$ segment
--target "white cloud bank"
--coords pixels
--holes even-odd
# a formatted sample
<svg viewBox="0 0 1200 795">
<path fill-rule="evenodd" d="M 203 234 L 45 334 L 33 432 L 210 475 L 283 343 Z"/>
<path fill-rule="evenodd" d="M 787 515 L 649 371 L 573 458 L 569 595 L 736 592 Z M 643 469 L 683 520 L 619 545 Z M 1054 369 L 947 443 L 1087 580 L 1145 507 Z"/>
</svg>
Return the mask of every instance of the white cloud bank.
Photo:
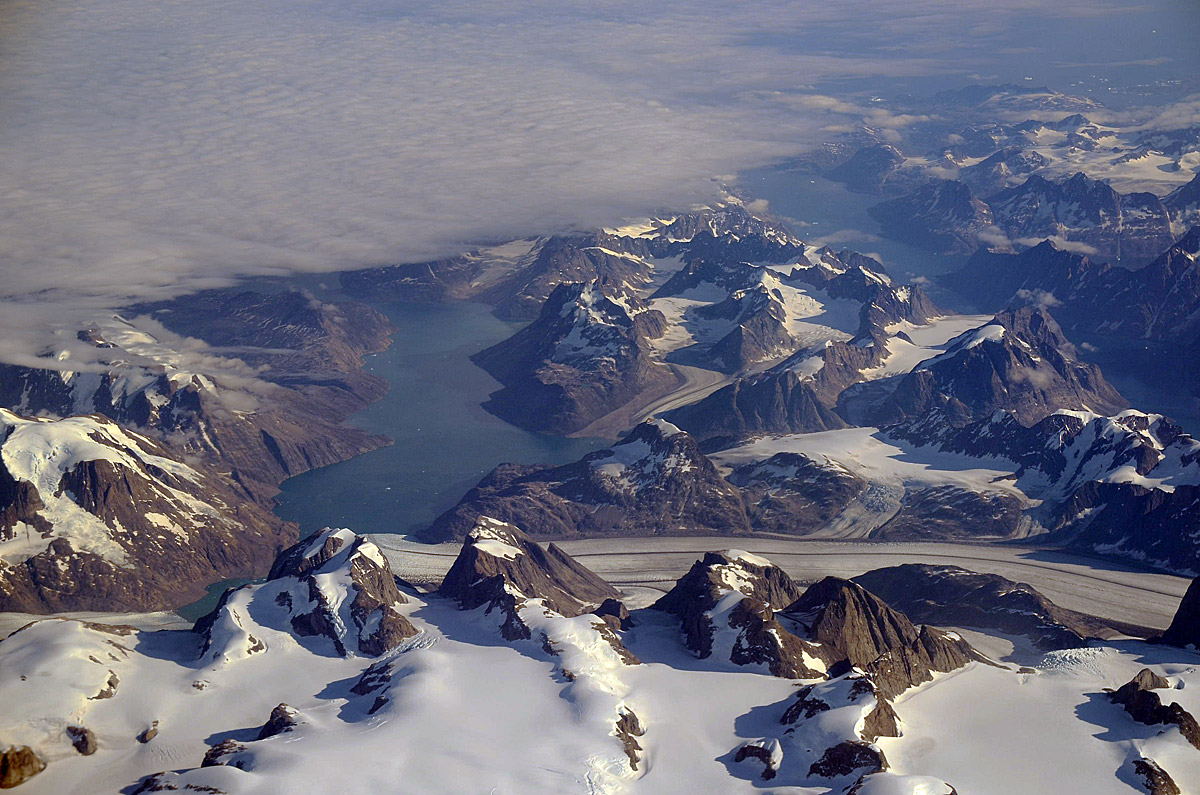
<svg viewBox="0 0 1200 795">
<path fill-rule="evenodd" d="M 1032 0 L 858 0 L 827 4 L 789 0 L 635 3 L 524 2 L 361 0 L 101 0 L 59 3 L 11 0 L 0 8 L 0 297 L 7 307 L 0 325 L 0 359 L 36 352 L 55 323 L 71 326 L 130 299 L 155 298 L 227 283 L 238 276 L 341 269 L 444 255 L 476 242 L 595 225 L 709 198 L 717 189 L 713 178 L 803 149 L 828 123 L 826 100 L 796 101 L 796 90 L 834 78 L 926 74 L 954 64 L 966 74 L 983 66 L 968 50 L 1002 33 L 1007 21 L 1040 5 Z M 1059 14 L 1122 8 L 1120 4 L 1091 1 L 1055 8 Z M 895 50 L 899 36 L 917 57 Z"/>
</svg>

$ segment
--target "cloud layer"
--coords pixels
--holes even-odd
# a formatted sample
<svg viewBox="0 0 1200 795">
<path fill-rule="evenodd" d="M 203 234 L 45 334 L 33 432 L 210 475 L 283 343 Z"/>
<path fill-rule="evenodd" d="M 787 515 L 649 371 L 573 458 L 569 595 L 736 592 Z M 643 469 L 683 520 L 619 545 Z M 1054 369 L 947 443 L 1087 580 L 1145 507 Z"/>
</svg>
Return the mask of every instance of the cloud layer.
<svg viewBox="0 0 1200 795">
<path fill-rule="evenodd" d="M 0 9 L 0 291 L 9 308 L 0 324 L 0 359 L 37 352 L 53 325 L 70 326 L 131 299 L 165 297 L 251 275 L 335 270 L 444 255 L 482 241 L 596 225 L 710 198 L 720 176 L 802 150 L 853 106 L 831 98 L 797 99 L 797 92 L 827 94 L 837 81 L 980 70 L 988 65 L 979 45 L 1000 39 L 1041 5 L 1033 0 L 787 2 L 635 3 L 519 2 L 366 0 L 93 0 L 84 4 L 13 0 Z M 1054 13 L 1122 13 L 1122 4 L 1089 1 L 1063 4 Z M 911 119 L 887 116 L 880 123 L 901 126 Z"/>
</svg>

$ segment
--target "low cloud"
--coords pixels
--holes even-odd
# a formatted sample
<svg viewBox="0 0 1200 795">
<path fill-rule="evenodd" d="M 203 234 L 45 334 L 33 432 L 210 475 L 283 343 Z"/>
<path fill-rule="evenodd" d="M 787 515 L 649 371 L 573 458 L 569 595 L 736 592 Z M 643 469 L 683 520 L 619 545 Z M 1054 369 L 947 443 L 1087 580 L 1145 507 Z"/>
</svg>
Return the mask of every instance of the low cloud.
<svg viewBox="0 0 1200 795">
<path fill-rule="evenodd" d="M 1051 292 L 1039 289 L 1022 289 L 1017 291 L 1016 296 L 1018 299 L 1032 305 L 1047 309 L 1060 305 L 1062 302 Z"/>
<path fill-rule="evenodd" d="M 838 100 L 828 93 L 836 81 L 987 71 L 979 53 L 1012 32 L 1009 22 L 1094 8 L 1121 14 L 1125 3 L 1081 1 L 1044 11 L 1035 0 L 855 0 L 827 5 L 768 0 L 750 5 L 719 0 L 698 13 L 694 4 L 671 0 L 653 6 L 621 0 L 599 6 L 560 0 L 342 0 L 335 4 L 298 0 L 167 0 L 94 0 L 85 4 L 16 0 L 0 5 L 0 197 L 0 301 L 0 359 L 26 363 L 70 343 L 75 330 L 129 302 L 165 298 L 254 276 L 329 271 L 444 256 L 481 242 L 597 226 L 717 197 L 721 176 L 793 155 L 822 140 L 831 125 L 864 122 L 894 133 L 922 119 L 865 102 Z"/>
</svg>

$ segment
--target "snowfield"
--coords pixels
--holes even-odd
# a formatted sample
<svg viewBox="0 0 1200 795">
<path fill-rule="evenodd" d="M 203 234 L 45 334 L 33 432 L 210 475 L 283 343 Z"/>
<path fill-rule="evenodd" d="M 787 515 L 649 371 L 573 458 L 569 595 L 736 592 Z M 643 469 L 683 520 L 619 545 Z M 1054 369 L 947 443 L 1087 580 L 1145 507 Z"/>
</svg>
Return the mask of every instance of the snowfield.
<svg viewBox="0 0 1200 795">
<path fill-rule="evenodd" d="M 889 325 L 885 330 L 892 336 L 886 341 L 887 355 L 878 367 L 864 370 L 862 376 L 864 380 L 874 380 L 911 372 L 921 363 L 934 358 L 947 351 L 951 342 L 963 335 L 986 324 L 992 319 L 992 315 L 950 315 L 934 319 L 928 324 L 920 325 L 904 322 Z M 900 334 L 904 334 L 908 339 L 904 339 Z"/>
<path fill-rule="evenodd" d="M 764 461 L 781 452 L 799 453 L 815 461 L 835 463 L 868 482 L 889 484 L 954 485 L 975 491 L 1003 491 L 1018 493 L 1015 488 L 999 481 L 1015 474 L 1016 465 L 998 461 L 995 467 L 983 467 L 981 458 L 924 448 L 889 438 L 880 429 L 872 427 L 855 427 L 838 430 L 803 434 L 764 437 L 709 455 L 724 473 L 743 463 Z"/>
<path fill-rule="evenodd" d="M 519 603 L 520 620 L 534 632 L 529 640 L 504 641 L 499 631 L 503 616 L 487 605 L 466 612 L 446 597 L 409 591 L 396 608 L 418 631 L 377 658 L 288 624 L 307 598 L 294 575 L 284 575 L 231 593 L 208 633 L 156 627 L 148 617 L 130 616 L 147 630 L 55 618 L 36 622 L 0 642 L 0 746 L 30 745 L 50 764 L 19 788 L 20 793 L 133 792 L 142 778 L 157 773 L 156 786 L 220 792 L 465 793 L 789 793 L 793 795 L 840 795 L 858 774 L 772 787 L 757 760 L 735 761 L 736 751 L 749 744 L 796 763 L 858 733 L 874 700 L 845 701 L 846 678 L 829 679 L 816 691 L 834 707 L 783 731 L 780 721 L 800 685 L 822 681 L 776 678 L 759 666 L 740 667 L 719 653 L 699 660 L 686 648 L 677 621 L 665 612 L 637 610 L 620 640 L 642 663 L 632 662 L 607 641 L 595 616 L 563 617 L 535 597 Z M 1200 713 L 1200 653 L 1134 641 L 1106 642 L 1044 655 L 999 636 L 979 647 L 1008 648 L 999 667 L 977 662 L 907 692 L 895 701 L 904 734 L 876 741 L 891 763 L 888 772 L 866 777 L 862 792 L 889 795 L 945 795 L 945 782 L 972 795 L 1055 792 L 1119 795 L 1137 792 L 1127 768 L 1142 755 L 1154 758 L 1180 782 L 1200 781 L 1200 753 L 1187 745 L 1178 729 L 1138 725 L 1103 695 L 1148 666 L 1171 682 L 1161 699 Z M 327 531 L 346 551 L 320 559 L 321 543 L 301 549 L 315 564 L 311 581 L 340 617 L 336 632 L 348 631 L 352 566 L 407 561 L 404 542 L 378 547 L 345 531 Z M 697 558 L 685 548 L 716 549 L 729 539 L 629 539 L 566 543 L 590 567 L 609 572 L 631 562 L 625 574 L 647 578 L 656 555 L 689 564 Z M 756 565 L 805 559 L 800 542 L 743 539 L 726 557 Z M 631 710 L 641 727 L 636 768 L 627 760 L 612 718 Z M 1166 576 L 1098 570 L 1131 593 L 1179 582 Z M 858 545 L 859 550 L 903 546 L 927 563 L 966 545 Z M 1031 562 L 1079 583 L 1088 579 L 1086 564 L 1065 560 Z M 476 540 L 502 559 L 523 554 L 485 526 Z M 94 733 L 98 749 L 88 757 L 75 752 L 66 727 L 82 726 Z M 979 557 L 1018 566 L 1013 549 L 978 547 Z M 268 733 L 267 716 L 285 713 L 288 725 Z M 864 570 L 877 562 L 865 550 L 856 556 Z M 735 599 L 743 582 L 730 578 L 728 596 Z"/>
<path fill-rule="evenodd" d="M 1195 690 L 1200 679 L 1200 654 L 1132 641 L 1047 654 L 1026 674 L 975 664 L 964 670 L 939 675 L 934 682 L 906 693 L 895 706 L 905 720 L 905 737 L 878 741 L 896 769 L 934 776 L 953 783 L 960 793 L 1118 793 L 1145 792 L 1135 785 L 1129 766 L 1143 754 L 1158 761 L 1187 793 L 1200 779 L 1200 751 L 1188 744 L 1177 729 L 1138 724 L 1105 697 L 1104 688 L 1119 688 L 1145 667 L 1168 676 L 1173 689 L 1157 692 L 1165 705 L 1175 701 L 1194 714 L 1200 707 L 1200 694 Z"/>
</svg>

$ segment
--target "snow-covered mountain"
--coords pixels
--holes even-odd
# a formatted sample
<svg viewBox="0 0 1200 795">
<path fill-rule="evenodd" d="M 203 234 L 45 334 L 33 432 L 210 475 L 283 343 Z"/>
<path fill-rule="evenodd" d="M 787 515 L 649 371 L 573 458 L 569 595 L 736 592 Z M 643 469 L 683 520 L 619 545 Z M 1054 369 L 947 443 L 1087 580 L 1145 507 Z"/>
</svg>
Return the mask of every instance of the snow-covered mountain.
<svg viewBox="0 0 1200 795">
<path fill-rule="evenodd" d="M 1147 191 L 1161 197 L 1188 181 L 1200 163 L 1200 137 L 1196 126 L 1146 128 L 1145 124 L 1122 122 L 1091 98 L 1067 96 L 1047 89 L 1031 93 L 1004 86 L 977 86 L 957 98 L 945 93 L 928 100 L 915 99 L 889 104 L 889 110 L 916 117 L 903 131 L 856 128 L 804 159 L 826 176 L 860 193 L 895 196 L 910 193 L 935 180 L 962 180 L 982 199 L 1019 184 L 1035 174 L 1057 181 L 1079 172 L 1107 182 L 1123 193 Z"/>
<path fill-rule="evenodd" d="M 474 359 L 505 385 L 486 405 L 494 413 L 525 428 L 563 433 L 577 431 L 638 398 L 643 403 L 670 392 L 685 377 L 676 364 L 735 374 L 762 367 L 798 351 L 861 337 L 884 324 L 899 322 L 923 323 L 939 313 L 918 286 L 895 285 L 877 261 L 851 251 L 834 252 L 827 248 L 806 252 L 794 238 L 784 238 L 762 220 L 741 212 L 720 236 L 696 232 L 696 217 L 646 233 L 637 228 L 627 232 L 658 235 L 651 238 L 675 246 L 674 234 L 706 236 L 711 241 L 703 258 L 689 248 L 676 255 L 649 286 L 599 279 L 585 284 L 561 285 L 550 295 L 537 319 L 512 337 L 477 355 Z M 746 252 L 752 236 L 755 245 L 775 246 L 775 254 L 788 254 L 782 262 L 730 258 Z"/>
<path fill-rule="evenodd" d="M 484 407 L 509 422 L 540 432 L 568 433 L 580 430 L 597 418 L 625 404 L 643 392 L 667 389 L 676 384 L 676 376 L 656 358 L 652 341 L 666 334 L 666 318 L 635 296 L 619 297 L 599 283 L 559 285 L 546 301 L 537 319 L 508 339 L 474 355 L 473 360 L 505 386 L 492 395 Z"/>
<path fill-rule="evenodd" d="M 196 599 L 211 580 L 263 572 L 280 545 L 294 541 L 296 529 L 271 514 L 272 499 L 283 479 L 376 448 L 387 440 L 339 424 L 346 415 L 380 396 L 387 385 L 361 370 L 363 353 L 386 346 L 390 325 L 376 311 L 320 302 L 299 292 L 209 291 L 159 304 L 137 306 L 89 327 L 38 366 L 0 365 L 0 405 L 6 406 L 3 424 L 4 485 L 0 499 L 0 605 L 35 612 L 69 609 L 150 609 L 177 605 Z"/>
<path fill-rule="evenodd" d="M 1026 306 L 986 320 L 976 316 L 935 318 L 920 325 L 902 321 L 875 327 L 871 336 L 846 344 L 835 342 L 800 352 L 764 373 L 740 379 L 701 400 L 667 413 L 666 418 L 698 437 L 710 451 L 761 433 L 798 433 L 837 430 L 850 424 L 887 425 L 939 408 L 960 423 L 987 416 L 1000 409 L 1018 412 L 1024 422 L 1035 422 L 1056 409 L 1087 407 L 1110 413 L 1128 405 L 1104 379 L 1099 369 L 1076 359 L 1060 328 L 1044 309 Z"/>
<path fill-rule="evenodd" d="M 791 491 L 803 493 L 825 518 L 819 526 L 796 523 L 795 527 L 820 535 L 867 535 L 880 538 L 1018 538 L 1041 533 L 1050 543 L 1130 557 L 1188 574 L 1200 570 L 1196 541 L 1200 534 L 1200 520 L 1195 507 L 1200 479 L 1200 449 L 1197 442 L 1163 417 L 1130 410 L 1110 416 L 1061 409 L 1029 427 L 1008 411 L 961 427 L 938 411 L 882 429 L 855 428 L 819 433 L 776 436 L 752 440 L 710 455 L 734 483 L 746 484 L 739 473 L 773 469 L 793 460 L 796 482 L 763 480 L 780 500 L 794 500 Z M 813 477 L 813 470 L 836 472 L 837 476 Z M 747 483 L 744 494 L 759 494 Z"/>
<path fill-rule="evenodd" d="M 296 790 L 368 793 L 399 786 L 421 792 L 461 792 L 482 786 L 510 792 L 753 792 L 782 787 L 806 794 L 1000 792 L 1072 782 L 1102 795 L 1127 791 L 1125 770 L 1154 769 L 1182 783 L 1200 771 L 1184 733 L 1196 705 L 1188 693 L 1197 655 L 1183 649 L 1139 643 L 1101 644 L 1004 661 L 987 660 L 956 632 L 919 626 L 856 583 L 830 578 L 804 589 L 764 558 L 739 551 L 707 554 L 653 609 L 624 610 L 612 588 L 560 550 L 536 546 L 513 525 L 484 518 L 472 529 L 438 593 L 419 593 L 395 578 L 379 547 L 347 530 L 326 530 L 282 552 L 265 583 L 233 589 L 191 630 L 154 631 L 56 618 L 33 623 L 0 642 L 0 746 L 5 784 L 29 793 L 98 790 L 264 793 Z M 1123 687 L 1113 704 L 1100 691 L 1132 681 L 1154 699 Z M 1175 723 L 1144 726 L 1153 703 Z M 970 731 L 954 720 L 964 702 L 973 704 Z M 1085 716 L 1074 712 L 1081 700 L 1094 705 Z"/>
<path fill-rule="evenodd" d="M 0 604 L 0 609 L 39 613 L 60 610 L 143 610 L 195 600 L 209 581 L 266 569 L 278 547 L 295 539 L 295 532 L 259 505 L 236 478 L 200 461 L 185 462 L 178 452 L 97 414 L 59 419 L 24 417 L 0 408 Z"/>
<path fill-rule="evenodd" d="M 739 200 L 732 197 L 726 203 L 672 217 L 639 221 L 623 227 L 576 235 L 506 242 L 447 260 L 352 271 L 340 275 L 343 286 L 353 294 L 378 299 L 433 301 L 470 297 L 493 306 L 496 315 L 507 320 L 533 320 L 558 284 L 598 282 L 623 295 L 633 294 L 651 284 L 657 272 L 679 266 L 684 259 L 718 259 L 723 261 L 786 262 L 802 252 L 802 242 L 783 227 L 750 213 Z"/>
<path fill-rule="evenodd" d="M 1055 410 L 1080 408 L 1106 414 L 1122 410 L 1129 403 L 1105 380 L 1099 368 L 1074 358 L 1072 347 L 1051 315 L 1040 307 L 1028 306 L 1000 313 L 993 320 L 950 341 L 945 351 L 916 365 L 911 371 L 899 377 L 893 393 L 865 412 L 871 424 L 888 425 L 937 409 L 958 425 L 991 415 L 1000 410 L 1013 412 L 1024 424 L 1033 424 Z"/>
</svg>

